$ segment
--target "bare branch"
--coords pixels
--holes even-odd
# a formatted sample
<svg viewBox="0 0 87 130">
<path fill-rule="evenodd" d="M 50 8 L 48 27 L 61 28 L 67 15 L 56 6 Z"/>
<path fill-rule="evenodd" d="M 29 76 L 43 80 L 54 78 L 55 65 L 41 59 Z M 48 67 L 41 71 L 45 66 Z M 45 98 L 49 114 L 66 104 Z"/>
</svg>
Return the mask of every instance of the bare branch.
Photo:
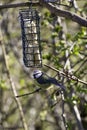
<svg viewBox="0 0 87 130">
<path fill-rule="evenodd" d="M 75 117 L 76 118 L 79 129 L 80 130 L 84 130 L 82 123 L 81 118 L 77 105 L 74 105 L 73 108 L 73 110 Z"/>
<path fill-rule="evenodd" d="M 87 20 L 80 16 L 75 14 L 75 13 L 70 12 L 66 10 L 60 9 L 59 7 L 55 6 L 51 3 L 44 2 L 44 0 L 39 0 L 39 2 L 32 2 L 32 5 L 35 6 L 43 6 L 47 8 L 52 12 L 50 13 L 53 13 L 58 16 L 67 18 L 81 25 L 82 26 L 87 27 Z M 0 5 L 0 9 L 12 8 L 21 7 L 27 6 L 31 5 L 31 2 L 27 2 L 23 3 L 20 3 L 12 4 Z"/>
<path fill-rule="evenodd" d="M 28 128 L 25 120 L 24 115 L 21 104 L 18 98 L 16 97 L 17 95 L 16 89 L 13 81 L 11 77 L 11 74 L 10 74 L 8 62 L 6 52 L 4 44 L 2 43 L 2 39 L 1 40 L 0 38 L 0 43 L 2 47 L 3 54 L 4 58 L 7 71 L 7 74 L 11 87 L 14 97 L 15 100 L 19 110 L 21 117 L 24 129 L 24 130 L 28 130 Z M 1 33 L 1 38 L 2 38 L 2 34 Z"/>
<path fill-rule="evenodd" d="M 12 8 L 21 7 L 27 6 L 27 7 L 31 5 L 32 3 L 34 7 L 34 5 L 37 6 L 39 5 L 39 2 L 31 2 L 33 3 L 29 2 L 24 2 L 26 3 L 20 3 L 10 4 L 0 5 L 0 9 Z"/>
<path fill-rule="evenodd" d="M 80 130 L 84 130 L 84 129 L 81 118 L 79 110 L 77 106 L 77 101 L 75 100 L 73 100 L 73 102 L 68 102 L 69 106 L 71 109 L 72 110 L 73 110 L 74 115 L 77 122 L 78 128 Z M 72 93 L 72 97 L 76 95 L 75 94 L 73 90 Z M 73 105 L 71 104 L 73 103 Z"/>
<path fill-rule="evenodd" d="M 36 89 L 36 90 L 32 92 L 19 95 L 15 96 L 18 98 L 21 97 L 28 96 L 35 93 L 40 91 L 42 89 L 40 88 Z"/>
<path fill-rule="evenodd" d="M 60 91 L 61 95 L 62 103 L 62 117 L 65 129 L 68 130 L 68 128 L 66 118 L 64 107 L 65 101 L 64 102 L 65 98 L 64 100 L 64 95 L 63 91 Z"/>
<path fill-rule="evenodd" d="M 59 73 L 65 76 L 65 77 L 69 77 L 68 78 L 81 83 L 87 85 L 87 82 L 84 81 L 80 79 L 75 76 L 68 73 L 63 72 L 57 69 L 46 64 L 43 65 L 57 72 L 58 73 Z"/>
<path fill-rule="evenodd" d="M 73 21 L 81 25 L 82 26 L 87 27 L 87 20 L 76 14 L 68 11 L 66 10 L 60 9 L 60 8 L 53 5 L 54 4 L 44 2 L 44 0 L 40 0 L 41 7 L 42 6 L 43 6 L 50 10 L 51 12 L 52 13 L 53 13 L 58 16 L 63 17 L 64 17 Z"/>
</svg>

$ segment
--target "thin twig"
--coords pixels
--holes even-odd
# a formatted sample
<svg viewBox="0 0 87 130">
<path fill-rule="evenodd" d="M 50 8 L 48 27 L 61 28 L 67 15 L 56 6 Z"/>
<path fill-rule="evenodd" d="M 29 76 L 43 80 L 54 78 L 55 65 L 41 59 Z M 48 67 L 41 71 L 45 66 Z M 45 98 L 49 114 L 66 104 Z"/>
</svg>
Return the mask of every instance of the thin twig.
<svg viewBox="0 0 87 130">
<path fill-rule="evenodd" d="M 67 130 L 68 128 L 66 118 L 64 107 L 65 102 L 64 99 L 64 95 L 63 91 L 60 91 L 62 102 L 62 117 L 65 129 Z"/>
<path fill-rule="evenodd" d="M 7 71 L 7 75 L 11 86 L 12 91 L 14 95 L 14 98 L 18 107 L 21 117 L 24 129 L 24 130 L 28 130 L 28 129 L 25 119 L 22 107 L 20 102 L 18 98 L 16 97 L 17 95 L 16 89 L 13 81 L 11 77 L 11 76 L 10 72 L 7 58 L 6 53 L 5 47 L 1 40 L 0 39 L 0 44 L 1 44 L 4 58 Z"/>
<path fill-rule="evenodd" d="M 72 109 L 73 109 L 74 114 L 77 121 L 77 123 L 79 127 L 78 126 L 79 130 L 84 130 L 82 123 L 82 122 L 81 118 L 80 113 L 76 104 L 75 104 Z"/>
<path fill-rule="evenodd" d="M 78 129 L 80 130 L 84 130 L 84 129 L 81 118 L 79 110 L 77 106 L 77 101 L 75 100 L 73 100 L 73 102 L 68 102 L 69 106 L 70 106 L 71 110 L 73 110 L 74 115 L 77 122 Z M 72 96 L 71 99 L 74 95 L 75 97 L 75 94 L 72 90 Z M 73 103 L 73 105 L 71 104 Z"/>
<path fill-rule="evenodd" d="M 58 73 L 63 75 L 64 76 L 69 78 L 70 79 L 81 83 L 87 85 L 87 82 L 84 81 L 80 79 L 75 76 L 68 73 L 66 73 L 57 69 L 46 64 L 43 65 L 57 72 Z"/>
<path fill-rule="evenodd" d="M 19 95 L 16 96 L 17 98 L 27 96 L 28 94 L 28 96 L 35 93 L 40 91 L 42 89 L 40 88 L 36 89 L 36 90 L 32 92 Z"/>
</svg>

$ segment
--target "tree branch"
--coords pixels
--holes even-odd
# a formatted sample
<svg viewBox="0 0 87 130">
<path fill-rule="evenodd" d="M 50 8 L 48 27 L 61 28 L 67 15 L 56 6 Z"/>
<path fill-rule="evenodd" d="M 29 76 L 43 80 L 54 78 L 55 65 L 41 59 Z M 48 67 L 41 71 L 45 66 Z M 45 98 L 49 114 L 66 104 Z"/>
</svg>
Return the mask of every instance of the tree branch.
<svg viewBox="0 0 87 130">
<path fill-rule="evenodd" d="M 34 6 L 43 6 L 47 8 L 49 10 L 50 10 L 51 13 L 53 13 L 58 16 L 63 17 L 64 17 L 73 21 L 81 25 L 82 26 L 87 27 L 87 20 L 80 16 L 75 14 L 76 13 L 72 13 L 66 10 L 61 9 L 58 7 L 56 7 L 51 3 L 44 2 L 44 0 L 39 0 L 39 2 L 34 2 L 30 3 L 32 2 L 18 3 L 12 4 L 0 5 L 0 9 L 13 8 L 19 7 L 30 6 L 32 4 Z"/>
<path fill-rule="evenodd" d="M 38 6 L 39 4 L 39 2 L 31 2 L 33 3 L 29 2 L 24 2 L 26 3 L 20 3 L 10 4 L 0 5 L 0 11 L 2 9 L 11 8 L 22 7 L 27 6 L 27 7 L 31 5 L 32 4 L 34 6 Z"/>
<path fill-rule="evenodd" d="M 55 6 L 54 5 L 50 3 L 44 2 L 44 0 L 40 0 L 40 5 L 45 7 L 49 10 L 50 10 L 51 13 L 53 13 L 58 16 L 63 17 L 64 17 L 73 21 L 81 25 L 82 26 L 87 27 L 87 20 L 78 15 L 77 15 L 74 13 L 72 13 L 66 10 L 60 9 L 59 7 Z"/>
<path fill-rule="evenodd" d="M 15 100 L 19 110 L 21 117 L 24 129 L 24 130 L 28 130 L 28 129 L 24 116 L 23 110 L 19 99 L 16 97 L 17 95 L 16 89 L 13 81 L 11 77 L 11 74 L 10 74 L 8 62 L 6 52 L 4 44 L 2 42 L 2 34 L 1 34 L 0 38 L 1 36 L 0 43 L 2 47 L 3 54 L 4 58 L 7 71 L 7 74 L 11 87 L 14 97 Z"/>
<path fill-rule="evenodd" d="M 84 129 L 81 118 L 79 110 L 77 106 L 77 104 L 78 104 L 76 100 L 73 100 L 73 102 L 68 102 L 68 104 L 71 109 L 72 110 L 73 110 L 74 115 L 77 122 L 78 128 L 80 130 L 84 130 Z M 71 92 L 72 96 L 68 98 L 73 98 L 71 97 L 75 96 L 75 94 L 74 91 Z M 73 104 L 73 105 L 72 106 L 72 104 Z"/>
<path fill-rule="evenodd" d="M 87 85 L 87 82 L 84 81 L 80 79 L 75 76 L 68 73 L 66 73 L 57 69 L 46 64 L 43 65 L 55 71 L 60 74 L 64 75 L 65 77 L 69 77 L 68 78 L 81 83 Z"/>
<path fill-rule="evenodd" d="M 62 117 L 65 129 L 65 130 L 69 130 L 68 129 L 66 118 L 64 107 L 65 101 L 63 100 L 65 100 L 63 91 L 60 91 L 62 102 Z"/>
<path fill-rule="evenodd" d="M 42 89 L 40 88 L 36 89 L 35 91 L 23 94 L 15 96 L 18 98 L 21 97 L 28 96 L 35 93 L 40 91 Z"/>
</svg>

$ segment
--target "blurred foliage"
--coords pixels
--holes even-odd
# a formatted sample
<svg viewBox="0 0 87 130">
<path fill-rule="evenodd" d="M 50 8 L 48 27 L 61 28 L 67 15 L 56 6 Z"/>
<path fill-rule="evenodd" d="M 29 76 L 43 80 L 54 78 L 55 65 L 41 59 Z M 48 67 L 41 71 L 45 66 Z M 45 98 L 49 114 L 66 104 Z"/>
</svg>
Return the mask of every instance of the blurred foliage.
<svg viewBox="0 0 87 130">
<path fill-rule="evenodd" d="M 62 18 L 56 16 L 50 12 L 44 7 L 36 7 L 40 14 L 41 20 L 41 41 L 42 53 L 43 63 L 47 64 L 56 68 L 56 69 L 68 71 L 73 75 L 77 76 L 80 79 L 87 82 L 87 28 L 81 26 L 69 20 Z M 27 68 L 24 66 L 22 56 L 23 58 L 22 50 L 21 31 L 19 19 L 19 8 L 13 8 L 11 9 L 5 9 L 1 10 L 0 17 L 0 23 L 4 41 L 4 43 L 7 55 L 10 71 L 13 80 L 15 84 L 18 95 L 24 94 L 35 90 L 39 87 L 35 85 L 32 79 L 32 74 L 33 68 Z M 26 121 L 29 127 L 29 130 L 65 130 L 61 119 L 62 110 L 61 109 L 61 100 L 60 93 L 58 96 L 54 93 L 57 88 L 53 87 L 46 91 L 41 91 L 24 97 L 20 97 L 20 101 L 22 105 Z M 11 86 L 8 79 L 7 72 L 4 60 L 2 49 L 0 47 L 0 129 L 5 128 L 8 130 L 10 128 L 17 130 L 23 130 L 22 123 L 20 118 L 20 114 L 12 94 Z M 66 86 L 68 95 L 64 102 L 66 102 L 65 111 L 67 118 L 68 130 L 78 130 L 77 123 L 70 105 L 75 105 L 74 103 L 76 102 L 80 112 L 84 129 L 85 130 L 87 129 L 87 85 L 82 84 L 77 81 L 73 81 L 62 76 L 57 74 L 57 75 L 56 78 Z M 79 9 L 76 14 L 87 14 L 87 1 L 77 0 L 77 2 Z M 21 2 L 26 2 L 23 0 L 19 1 L 15 0 L 0 0 L 0 4 L 14 3 Z M 56 74 L 54 71 L 45 67 L 40 68 L 50 75 L 54 77 Z M 70 8 L 60 6 L 60 8 L 63 8 L 72 12 L 75 12 L 74 7 Z M 61 3 L 69 5 L 66 1 L 68 0 L 65 0 Z M 73 97 L 71 92 L 74 91 L 75 95 Z M 54 104 L 57 102 L 56 106 Z M 67 54 L 68 51 L 68 56 Z M 49 101 L 50 98 L 50 103 Z"/>
</svg>

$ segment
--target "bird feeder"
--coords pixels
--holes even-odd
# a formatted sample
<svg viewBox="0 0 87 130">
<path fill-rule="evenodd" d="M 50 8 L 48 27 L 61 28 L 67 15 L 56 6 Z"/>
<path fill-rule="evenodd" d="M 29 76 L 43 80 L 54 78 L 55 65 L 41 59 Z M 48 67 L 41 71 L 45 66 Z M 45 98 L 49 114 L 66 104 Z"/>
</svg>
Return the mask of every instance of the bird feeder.
<svg viewBox="0 0 87 130">
<path fill-rule="evenodd" d="M 23 60 L 26 67 L 41 67 L 42 65 L 41 49 L 40 42 L 40 19 L 38 13 L 36 9 L 28 8 L 26 9 L 20 10 L 19 14 L 21 26 L 22 38 L 23 54 Z"/>
</svg>

